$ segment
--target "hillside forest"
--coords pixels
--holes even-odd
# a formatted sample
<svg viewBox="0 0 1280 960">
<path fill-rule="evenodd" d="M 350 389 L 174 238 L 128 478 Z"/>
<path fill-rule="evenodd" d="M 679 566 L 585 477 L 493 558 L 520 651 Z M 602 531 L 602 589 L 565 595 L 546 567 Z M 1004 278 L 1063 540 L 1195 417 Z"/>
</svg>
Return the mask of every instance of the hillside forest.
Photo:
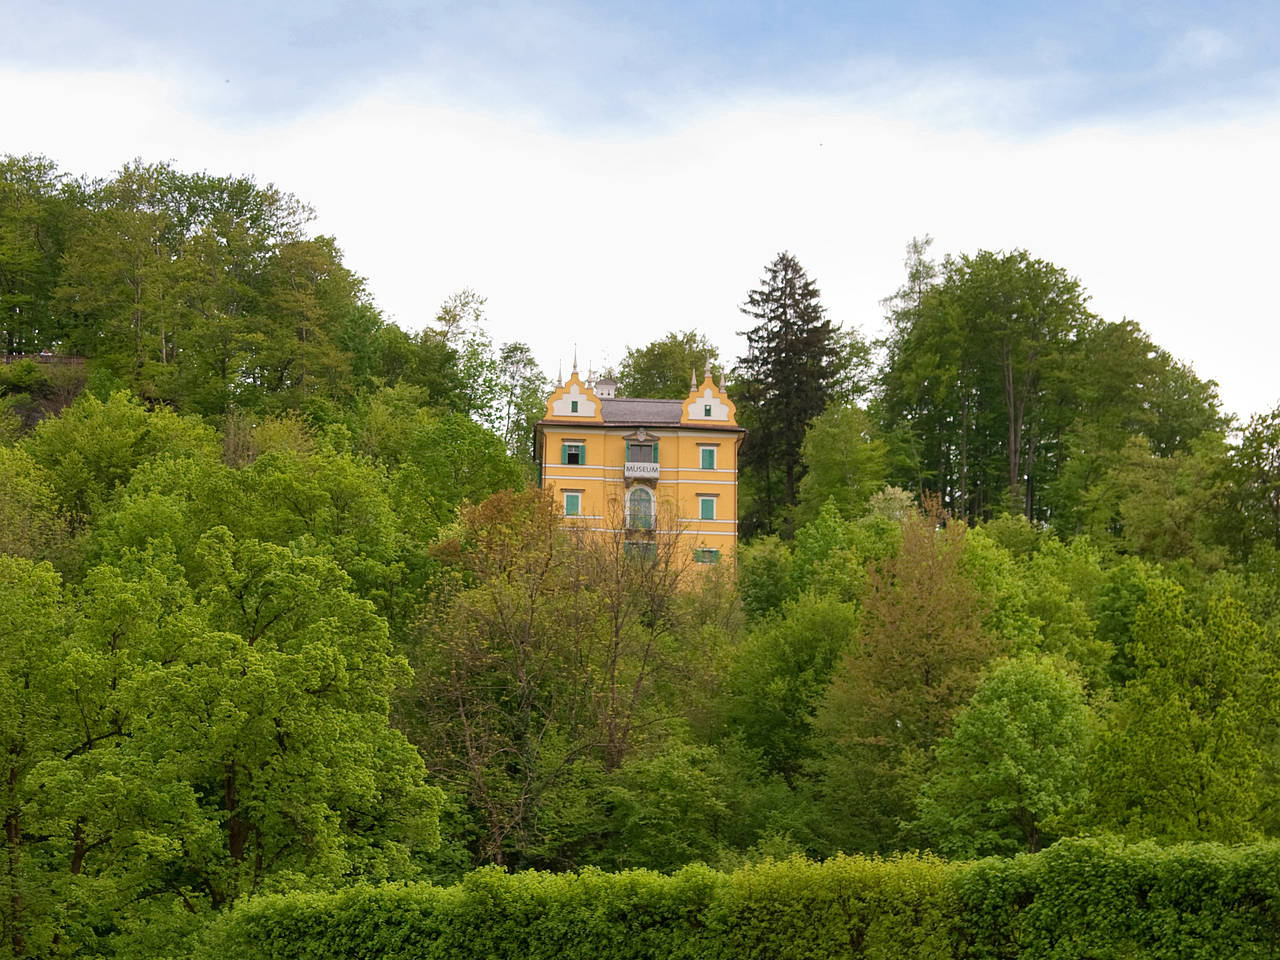
<svg viewBox="0 0 1280 960">
<path fill-rule="evenodd" d="M 1239 423 L 1222 411 L 1215 387 L 1129 322 L 1094 315 L 1082 280 L 1022 249 L 933 257 L 927 236 L 908 244 L 902 288 L 885 292 L 886 337 L 873 341 L 827 317 L 816 280 L 784 252 L 742 298 L 745 356 L 723 359 L 695 326 L 631 347 L 615 371 L 621 396 L 685 396 L 690 367 L 724 366 L 743 426 L 741 543 L 736 562 L 698 567 L 674 541 L 637 560 L 609 537 L 576 538 L 536 483 L 531 434 L 550 384 L 526 344 L 492 342 L 480 294 L 460 291 L 415 333 L 387 321 L 333 238 L 310 234 L 308 206 L 274 186 L 134 160 L 105 181 L 72 176 L 42 157 L 0 159 L 0 818 L 0 953 L 20 956 L 171 957 L 213 917 L 259 892 L 336 890 L 359 880 L 450 882 L 485 864 L 513 870 L 732 868 L 771 858 L 927 850 L 953 860 L 1039 851 L 1062 838 L 1096 835 L 1235 843 L 1280 836 L 1280 409 Z"/>
</svg>

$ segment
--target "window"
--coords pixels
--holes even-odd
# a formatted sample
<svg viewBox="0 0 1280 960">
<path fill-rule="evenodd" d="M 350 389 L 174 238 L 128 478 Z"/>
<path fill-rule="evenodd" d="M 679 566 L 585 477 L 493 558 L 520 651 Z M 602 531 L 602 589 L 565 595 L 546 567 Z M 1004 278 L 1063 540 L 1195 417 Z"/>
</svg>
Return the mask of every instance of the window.
<svg viewBox="0 0 1280 960">
<path fill-rule="evenodd" d="M 716 469 L 716 447 L 705 446 L 700 448 L 700 463 L 701 469 L 708 470 L 712 470 Z"/>
<path fill-rule="evenodd" d="M 626 461 L 634 463 L 655 463 L 659 462 L 657 441 L 649 442 L 634 442 L 628 441 L 626 445 Z"/>
<path fill-rule="evenodd" d="M 654 521 L 653 496 L 647 488 L 640 486 L 632 488 L 628 496 L 626 524 L 628 528 L 645 530 L 652 529 Z"/>
<path fill-rule="evenodd" d="M 716 495 L 699 495 L 699 518 L 703 520 L 714 520 L 716 513 Z"/>
<path fill-rule="evenodd" d="M 696 563 L 702 563 L 711 564 L 718 563 L 720 558 L 720 550 L 712 548 L 700 548 L 694 550 L 694 559 Z"/>
<path fill-rule="evenodd" d="M 581 516 L 581 492 L 575 491 L 566 491 L 564 494 L 564 516 Z"/>
<path fill-rule="evenodd" d="M 709 418 L 712 416 L 712 408 L 709 404 L 704 406 L 704 417 Z"/>
<path fill-rule="evenodd" d="M 571 413 L 579 413 L 579 402 L 576 400 L 571 400 Z"/>
<path fill-rule="evenodd" d="M 624 557 L 631 560 L 651 562 L 657 560 L 657 544 L 651 541 L 628 541 L 623 544 Z"/>
<path fill-rule="evenodd" d="M 566 442 L 562 444 L 562 456 L 561 463 L 571 465 L 580 465 L 585 463 L 585 445 L 579 442 Z"/>
</svg>

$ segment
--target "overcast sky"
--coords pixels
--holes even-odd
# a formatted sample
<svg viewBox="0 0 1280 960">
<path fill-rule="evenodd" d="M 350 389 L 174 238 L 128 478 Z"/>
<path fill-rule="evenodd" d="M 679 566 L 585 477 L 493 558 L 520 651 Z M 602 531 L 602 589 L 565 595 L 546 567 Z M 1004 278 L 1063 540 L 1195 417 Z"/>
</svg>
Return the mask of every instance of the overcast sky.
<svg viewBox="0 0 1280 960">
<path fill-rule="evenodd" d="M 467 286 L 486 297 L 493 338 L 528 341 L 550 375 L 573 354 L 597 368 L 671 330 L 698 328 L 731 360 L 741 351 L 739 305 L 778 251 L 790 250 L 818 283 L 833 320 L 878 334 L 882 299 L 901 283 L 903 248 L 913 235 L 933 234 L 937 254 L 1022 247 L 1080 277 L 1103 318 L 1138 320 L 1155 340 L 1220 384 L 1226 408 L 1245 417 L 1280 401 L 1280 313 L 1274 288 L 1280 203 L 1280 6 L 1262 3 L 974 2 L 474 3 L 225 2 L 0 0 L 0 152 L 46 154 L 68 172 L 106 175 L 133 157 L 271 181 L 316 207 L 316 231 L 334 235 L 386 314 L 408 329 L 423 326 L 446 296 Z"/>
</svg>

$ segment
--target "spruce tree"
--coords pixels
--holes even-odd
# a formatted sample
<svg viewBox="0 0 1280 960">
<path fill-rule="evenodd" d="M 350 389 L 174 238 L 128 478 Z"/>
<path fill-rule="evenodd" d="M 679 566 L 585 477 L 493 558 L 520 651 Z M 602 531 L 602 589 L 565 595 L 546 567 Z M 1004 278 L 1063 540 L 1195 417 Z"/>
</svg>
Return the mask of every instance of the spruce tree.
<svg viewBox="0 0 1280 960">
<path fill-rule="evenodd" d="M 807 426 L 824 410 L 841 372 L 837 336 L 819 300 L 819 289 L 792 255 L 784 251 L 767 267 L 759 288 L 750 291 L 741 311 L 758 322 L 752 329 L 742 332 L 748 339 L 748 354 L 738 360 L 736 371 L 739 401 L 749 433 L 739 461 L 749 497 L 743 517 L 744 535 L 790 530 L 789 511 L 796 504 L 798 484 L 803 471 L 800 454 Z"/>
</svg>

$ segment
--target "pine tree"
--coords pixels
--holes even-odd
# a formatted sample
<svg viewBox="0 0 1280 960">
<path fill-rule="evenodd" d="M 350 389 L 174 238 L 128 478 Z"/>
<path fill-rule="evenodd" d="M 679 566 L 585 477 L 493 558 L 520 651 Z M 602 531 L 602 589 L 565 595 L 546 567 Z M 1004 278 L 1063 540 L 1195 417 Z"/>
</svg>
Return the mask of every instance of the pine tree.
<svg viewBox="0 0 1280 960">
<path fill-rule="evenodd" d="M 744 535 L 790 530 L 789 510 L 796 504 L 798 484 L 803 471 L 800 452 L 808 424 L 824 410 L 841 373 L 837 336 L 821 305 L 819 289 L 792 255 L 783 251 L 767 268 L 760 288 L 752 290 L 741 310 L 758 324 L 744 333 L 748 341 L 748 355 L 739 359 L 736 371 L 740 401 L 749 432 L 740 460 L 749 495 L 749 504 L 743 515 Z"/>
</svg>

